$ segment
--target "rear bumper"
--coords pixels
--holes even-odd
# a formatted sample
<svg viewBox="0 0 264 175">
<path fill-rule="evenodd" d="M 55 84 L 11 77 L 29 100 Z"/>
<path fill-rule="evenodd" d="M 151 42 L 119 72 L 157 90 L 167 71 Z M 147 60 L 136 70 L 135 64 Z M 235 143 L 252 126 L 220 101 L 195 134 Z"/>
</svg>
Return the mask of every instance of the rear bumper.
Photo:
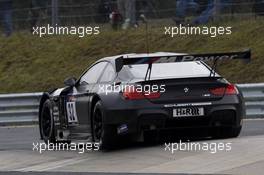
<svg viewBox="0 0 264 175">
<path fill-rule="evenodd" d="M 107 109 L 106 112 L 105 123 L 110 125 L 114 125 L 118 128 L 120 126 L 127 126 L 126 133 L 129 134 L 138 133 L 142 131 L 155 130 L 170 130 L 192 128 L 204 128 L 227 127 L 241 127 L 241 122 L 245 115 L 245 108 L 244 103 L 242 97 L 238 96 L 230 96 L 222 99 L 222 100 L 215 102 L 209 102 L 212 104 L 204 106 L 202 105 L 196 107 L 203 107 L 205 111 L 205 116 L 186 117 L 182 117 L 178 118 L 173 117 L 173 110 L 177 107 L 167 107 L 163 104 L 148 104 L 151 102 L 138 102 L 137 104 L 133 104 L 133 106 L 128 106 L 121 109 Z M 146 103 L 142 104 L 139 103 Z"/>
</svg>

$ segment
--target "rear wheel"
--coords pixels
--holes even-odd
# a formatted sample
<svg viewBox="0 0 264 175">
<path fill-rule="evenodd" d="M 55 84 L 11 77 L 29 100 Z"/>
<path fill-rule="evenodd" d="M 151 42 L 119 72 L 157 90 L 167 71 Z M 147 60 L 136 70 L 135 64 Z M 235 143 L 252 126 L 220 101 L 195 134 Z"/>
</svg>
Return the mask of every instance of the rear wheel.
<svg viewBox="0 0 264 175">
<path fill-rule="evenodd" d="M 41 112 L 40 121 L 40 131 L 43 139 L 45 143 L 54 143 L 56 142 L 54 128 L 54 122 L 52 114 L 52 107 L 51 102 L 48 98 L 44 103 Z"/>
<path fill-rule="evenodd" d="M 146 131 L 144 134 L 144 143 L 149 145 L 153 145 L 158 143 L 158 131 Z"/>
<path fill-rule="evenodd" d="M 110 125 L 106 125 L 103 120 L 105 115 L 103 107 L 101 101 L 98 101 L 95 106 L 94 108 L 93 115 L 93 119 L 92 124 L 93 122 L 92 129 L 92 134 L 93 140 L 94 142 L 99 144 L 100 149 L 104 150 L 108 149 L 112 149 L 115 147 L 116 143 L 117 131 L 115 127 Z"/>
<path fill-rule="evenodd" d="M 241 125 L 240 127 L 233 127 L 221 128 L 215 129 L 213 134 L 213 138 L 221 139 L 228 138 L 233 138 L 238 137 L 241 131 L 241 127 L 242 129 Z"/>
</svg>

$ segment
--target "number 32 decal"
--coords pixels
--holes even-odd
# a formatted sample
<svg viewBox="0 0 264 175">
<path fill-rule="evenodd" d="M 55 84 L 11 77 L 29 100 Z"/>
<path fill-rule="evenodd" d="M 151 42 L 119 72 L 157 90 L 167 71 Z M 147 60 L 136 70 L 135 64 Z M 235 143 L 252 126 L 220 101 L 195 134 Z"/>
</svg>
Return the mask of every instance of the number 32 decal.
<svg viewBox="0 0 264 175">
<path fill-rule="evenodd" d="M 68 122 L 71 123 L 77 123 L 78 121 L 76 110 L 76 106 L 75 102 L 67 102 L 66 104 L 67 112 Z"/>
</svg>

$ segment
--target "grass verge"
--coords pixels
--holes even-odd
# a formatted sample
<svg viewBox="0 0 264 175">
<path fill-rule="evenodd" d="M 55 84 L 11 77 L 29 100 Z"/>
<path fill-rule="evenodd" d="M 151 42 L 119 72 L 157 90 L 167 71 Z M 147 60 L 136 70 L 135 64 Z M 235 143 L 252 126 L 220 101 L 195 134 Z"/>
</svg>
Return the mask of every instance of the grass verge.
<svg viewBox="0 0 264 175">
<path fill-rule="evenodd" d="M 142 53 L 146 52 L 144 27 L 135 30 L 123 31 L 102 31 L 100 35 L 96 36 L 82 38 L 65 36 L 53 36 L 40 38 L 27 33 L 18 33 L 9 38 L 0 38 L 0 93 L 44 91 L 51 88 L 63 86 L 63 81 L 66 77 L 73 76 L 77 77 L 92 63 L 96 60 L 106 56 L 128 53 Z M 210 52 L 239 51 L 244 49 L 251 48 L 253 53 L 252 62 L 246 65 L 238 62 L 223 63 L 218 69 L 220 73 L 233 83 L 249 83 L 264 82 L 264 20 L 260 19 L 258 20 L 249 20 L 233 22 L 226 22 L 223 26 L 232 26 L 233 34 L 226 36 L 221 36 L 217 38 L 213 38 L 206 36 L 179 36 L 172 38 L 164 35 L 163 27 L 150 29 L 150 52 L 170 51 L 173 52 L 205 53 Z"/>
</svg>

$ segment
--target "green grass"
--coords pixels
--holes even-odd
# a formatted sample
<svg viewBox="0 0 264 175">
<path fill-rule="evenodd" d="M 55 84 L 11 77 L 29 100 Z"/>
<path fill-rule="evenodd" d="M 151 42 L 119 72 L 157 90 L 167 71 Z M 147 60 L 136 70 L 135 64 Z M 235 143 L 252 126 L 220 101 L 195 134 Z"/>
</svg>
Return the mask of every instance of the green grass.
<svg viewBox="0 0 264 175">
<path fill-rule="evenodd" d="M 96 36 L 82 38 L 66 36 L 54 36 L 39 38 L 27 33 L 18 33 L 9 38 L 0 38 L 0 93 L 44 91 L 55 87 L 59 87 L 63 86 L 63 81 L 66 77 L 73 76 L 77 77 L 92 63 L 96 60 L 103 57 L 113 55 L 127 53 L 139 53 L 146 52 L 144 27 L 136 30 L 122 31 L 102 31 L 100 35 Z M 178 52 L 201 53 L 231 51 L 239 51 L 244 49 L 251 48 L 253 55 L 252 62 L 246 65 L 239 62 L 235 62 L 223 63 L 218 69 L 222 75 L 234 83 L 241 83 L 264 82 L 264 22 L 261 18 L 260 20 L 248 20 L 233 22 L 226 22 L 223 26 L 231 25 L 233 28 L 233 34 L 216 38 L 212 38 L 207 36 L 179 36 L 172 38 L 165 36 L 162 27 L 150 29 L 150 52 L 156 52 L 165 51 Z"/>
</svg>

